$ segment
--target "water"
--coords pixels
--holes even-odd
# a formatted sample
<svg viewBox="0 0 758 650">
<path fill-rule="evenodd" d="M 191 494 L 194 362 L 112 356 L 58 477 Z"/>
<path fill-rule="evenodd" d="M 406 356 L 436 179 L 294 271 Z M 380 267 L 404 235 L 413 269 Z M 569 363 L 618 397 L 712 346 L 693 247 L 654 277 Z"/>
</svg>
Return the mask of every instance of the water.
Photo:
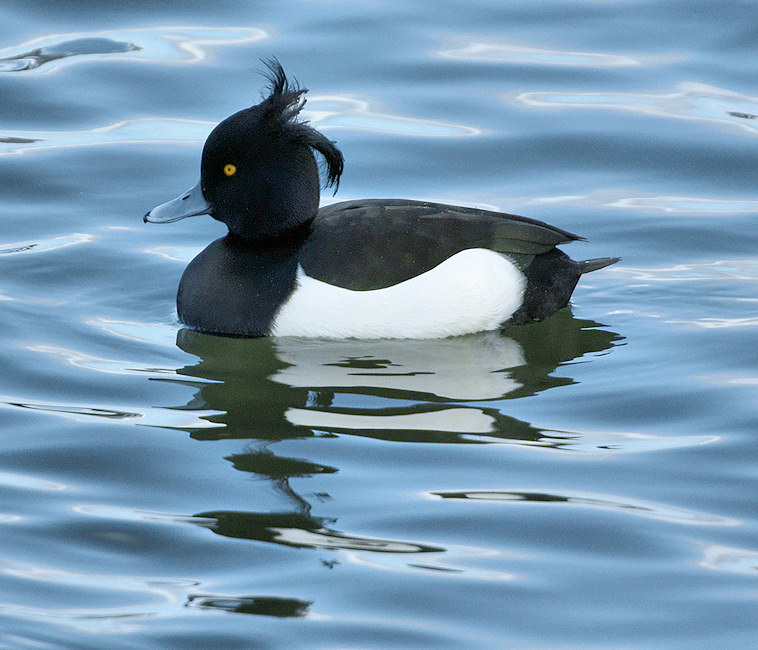
<svg viewBox="0 0 758 650">
<path fill-rule="evenodd" d="M 694 647 L 752 647 L 758 637 L 757 368 L 758 301 L 756 28 L 758 9 L 753 3 L 481 2 L 466 3 L 217 3 L 179 11 L 173 3 L 4 3 L 0 23 L 0 369 L 0 643 L 8 647 Z M 206 217 L 161 227 L 141 224 L 143 212 L 196 182 L 202 142 L 216 122 L 260 98 L 260 59 L 274 55 L 310 92 L 306 116 L 342 147 L 347 163 L 338 196 L 322 200 L 395 196 L 498 208 L 540 218 L 590 238 L 566 248 L 577 259 L 618 254 L 623 262 L 582 279 L 569 310 L 542 323 L 505 332 L 438 341 L 227 340 L 189 333 L 175 320 L 174 295 L 183 267 L 224 228 Z"/>
</svg>

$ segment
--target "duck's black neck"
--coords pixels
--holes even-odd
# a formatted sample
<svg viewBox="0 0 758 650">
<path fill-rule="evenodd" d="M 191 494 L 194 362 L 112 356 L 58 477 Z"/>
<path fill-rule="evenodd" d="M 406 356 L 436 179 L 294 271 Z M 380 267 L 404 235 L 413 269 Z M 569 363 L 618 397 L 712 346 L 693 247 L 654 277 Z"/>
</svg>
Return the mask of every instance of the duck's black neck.
<svg viewBox="0 0 758 650">
<path fill-rule="evenodd" d="M 248 250 L 255 253 L 272 252 L 277 252 L 285 254 L 288 252 L 293 253 L 299 249 L 312 231 L 313 217 L 306 222 L 286 231 L 278 233 L 271 237 L 254 239 L 240 236 L 230 231 L 225 238 L 225 242 L 229 247 Z"/>
</svg>

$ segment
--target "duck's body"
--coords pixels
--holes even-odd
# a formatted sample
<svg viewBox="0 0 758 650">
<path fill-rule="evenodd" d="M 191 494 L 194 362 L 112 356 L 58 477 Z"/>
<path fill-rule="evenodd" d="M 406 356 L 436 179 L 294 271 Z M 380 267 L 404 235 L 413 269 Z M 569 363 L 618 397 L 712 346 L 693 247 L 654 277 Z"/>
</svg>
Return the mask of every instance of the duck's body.
<svg viewBox="0 0 758 650">
<path fill-rule="evenodd" d="M 181 280 L 176 302 L 180 320 L 189 327 L 214 334 L 245 336 L 278 335 L 373 338 L 429 338 L 472 333 L 541 319 L 566 306 L 581 274 L 615 263 L 616 257 L 576 263 L 555 246 L 583 238 L 539 221 L 496 212 L 416 201 L 375 199 L 337 203 L 318 210 L 318 174 L 311 148 L 323 154 L 329 166 L 329 181 L 336 184 L 342 169 L 342 156 L 333 144 L 305 124 L 295 122 L 301 91 L 288 89 L 282 68 L 271 63 L 274 86 L 271 98 L 222 122 L 209 137 L 204 150 L 201 182 L 186 194 L 149 212 L 145 221 L 169 221 L 206 212 L 229 225 L 230 234 L 212 243 L 189 264 Z"/>
</svg>

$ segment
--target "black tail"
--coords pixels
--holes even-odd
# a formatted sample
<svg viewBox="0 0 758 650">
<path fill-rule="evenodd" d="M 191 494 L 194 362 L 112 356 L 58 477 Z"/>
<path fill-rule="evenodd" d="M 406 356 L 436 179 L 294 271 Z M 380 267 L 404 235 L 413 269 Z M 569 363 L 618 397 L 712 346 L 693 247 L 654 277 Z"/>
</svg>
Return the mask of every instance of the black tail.
<svg viewBox="0 0 758 650">
<path fill-rule="evenodd" d="M 603 258 L 598 258 L 582 261 L 578 263 L 580 266 L 580 273 L 583 274 L 601 269 L 620 261 L 620 258 L 614 257 L 605 257 Z"/>
</svg>

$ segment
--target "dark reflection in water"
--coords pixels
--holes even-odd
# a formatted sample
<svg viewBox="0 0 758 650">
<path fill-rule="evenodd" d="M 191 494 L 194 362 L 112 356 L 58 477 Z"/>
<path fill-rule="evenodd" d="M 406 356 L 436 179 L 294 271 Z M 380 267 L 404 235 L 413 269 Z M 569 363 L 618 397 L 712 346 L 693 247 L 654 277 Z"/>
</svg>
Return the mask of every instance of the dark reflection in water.
<svg viewBox="0 0 758 650">
<path fill-rule="evenodd" d="M 301 617 L 306 616 L 312 601 L 305 601 L 292 598 L 286 598 L 265 596 L 237 597 L 203 596 L 197 595 L 188 599 L 187 606 L 194 607 L 216 609 L 237 613 L 282 617 Z"/>
<path fill-rule="evenodd" d="M 32 70 L 50 62 L 74 56 L 100 54 L 121 53 L 140 50 L 141 48 L 131 43 L 116 41 L 110 39 L 93 37 L 77 39 L 53 44 L 38 48 L 12 56 L 0 59 L 0 72 L 15 72 Z"/>
<path fill-rule="evenodd" d="M 137 419 L 141 417 L 140 413 L 135 412 L 121 411 L 83 406 L 63 406 L 54 404 L 34 403 L 27 403 L 10 401 L 0 402 L 2 404 L 38 411 L 44 411 L 73 414 L 78 415 L 90 415 L 104 418 L 115 419 Z"/>
<path fill-rule="evenodd" d="M 476 436 L 537 440 L 543 431 L 503 413 L 503 400 L 524 397 L 555 387 L 574 383 L 571 377 L 552 374 L 559 366 L 588 354 L 609 350 L 622 337 L 602 329 L 596 322 L 574 319 L 566 309 L 544 322 L 514 328 L 503 333 L 492 332 L 443 340 L 382 340 L 372 341 L 283 338 L 239 339 L 208 336 L 188 330 L 179 331 L 177 346 L 199 358 L 196 364 L 177 370 L 196 391 L 192 401 L 175 409 L 217 411 L 206 419 L 220 426 L 192 429 L 189 434 L 198 439 L 241 438 L 273 441 L 318 435 L 348 434 L 397 441 L 463 443 L 482 442 Z"/>
<path fill-rule="evenodd" d="M 286 478 L 310 476 L 316 474 L 334 473 L 339 471 L 335 468 L 321 465 L 302 460 L 282 457 L 274 455 L 270 450 L 265 449 L 259 452 L 253 453 L 235 454 L 226 458 L 232 462 L 235 469 L 267 476 L 274 480 Z"/>
<path fill-rule="evenodd" d="M 179 369 L 180 383 L 194 387 L 195 395 L 188 404 L 172 408 L 216 412 L 205 418 L 219 427 L 187 429 L 192 437 L 203 440 L 226 438 L 249 440 L 247 450 L 227 457 L 235 469 L 266 479 L 291 506 L 287 511 L 263 512 L 225 511 L 200 512 L 193 521 L 219 535 L 301 548 L 344 549 L 386 553 L 445 552 L 443 548 L 407 541 L 363 537 L 335 529 L 336 520 L 312 515 L 310 503 L 291 488 L 290 479 L 339 472 L 337 468 L 302 459 L 278 456 L 270 449 L 273 443 L 295 438 L 352 435 L 384 440 L 435 443 L 487 443 L 499 438 L 537 442 L 546 436 L 544 431 L 504 413 L 505 401 L 573 383 L 572 377 L 553 375 L 558 367 L 588 354 L 607 351 L 622 339 L 594 322 L 575 319 L 567 309 L 543 322 L 499 332 L 439 340 L 337 340 L 286 338 L 240 339 L 209 336 L 181 329 L 177 343 L 181 349 L 198 357 L 196 364 Z M 161 377 L 158 381 L 178 381 Z"/>
<path fill-rule="evenodd" d="M 29 144 L 40 141 L 38 139 L 21 137 L 11 136 L 7 136 L 5 137 L 0 137 L 0 143 L 13 144 Z M 0 251 L 1 253 L 6 251 Z M 2 61 L 0 58 L 0 62 Z"/>
<path fill-rule="evenodd" d="M 197 514 L 197 523 L 210 529 L 217 534 L 232 538 L 262 541 L 302 548 L 343 549 L 390 553 L 444 552 L 444 548 L 408 542 L 348 535 L 329 528 L 325 524 L 336 520 L 316 517 L 309 514 L 296 512 L 280 512 L 260 513 L 225 511 L 221 512 L 206 512 Z"/>
</svg>

